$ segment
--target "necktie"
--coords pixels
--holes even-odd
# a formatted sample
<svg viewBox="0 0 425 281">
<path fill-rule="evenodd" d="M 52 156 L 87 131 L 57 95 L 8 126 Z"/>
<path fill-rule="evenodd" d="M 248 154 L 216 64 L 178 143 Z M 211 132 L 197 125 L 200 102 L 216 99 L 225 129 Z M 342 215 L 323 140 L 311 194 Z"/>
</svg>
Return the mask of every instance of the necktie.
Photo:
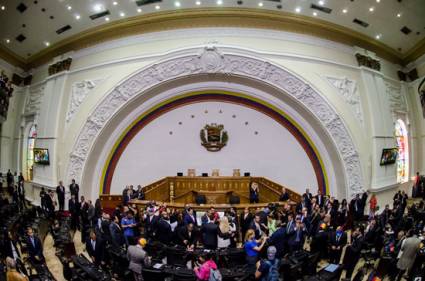
<svg viewBox="0 0 425 281">
<path fill-rule="evenodd" d="M 35 242 L 33 237 L 31 237 L 31 241 L 34 248 L 35 248 Z"/>
<path fill-rule="evenodd" d="M 297 233 L 296 240 L 294 241 L 299 242 L 300 240 L 300 232 L 301 231 L 297 230 Z"/>
<path fill-rule="evenodd" d="M 92 247 L 94 251 L 95 249 L 95 241 L 92 240 Z"/>
</svg>

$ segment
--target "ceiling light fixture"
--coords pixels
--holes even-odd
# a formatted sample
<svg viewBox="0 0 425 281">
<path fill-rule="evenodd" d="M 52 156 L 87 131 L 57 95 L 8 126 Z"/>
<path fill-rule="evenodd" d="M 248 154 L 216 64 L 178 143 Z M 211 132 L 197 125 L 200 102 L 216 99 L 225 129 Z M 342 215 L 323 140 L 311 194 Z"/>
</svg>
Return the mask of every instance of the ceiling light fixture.
<svg viewBox="0 0 425 281">
<path fill-rule="evenodd" d="M 1 10 L 5 10 L 7 8 L 5 6 L 1 6 Z"/>
<path fill-rule="evenodd" d="M 102 12 L 100 11 L 104 10 L 104 8 L 102 4 L 96 4 L 94 5 L 93 6 L 93 11 L 96 12 Z"/>
<path fill-rule="evenodd" d="M 374 7 L 370 7 L 369 10 L 371 12 L 375 11 L 374 10 Z"/>
<path fill-rule="evenodd" d="M 259 7 L 263 7 L 263 2 L 259 2 L 258 5 Z"/>
<path fill-rule="evenodd" d="M 107 17 L 106 16 L 105 21 L 109 21 L 110 19 L 111 18 Z"/>
<path fill-rule="evenodd" d="M 376 0 L 377 3 L 380 3 L 380 0 Z"/>
<path fill-rule="evenodd" d="M 82 17 L 78 14 L 76 14 L 75 17 L 76 20 L 78 20 Z"/>
<path fill-rule="evenodd" d="M 10 43 L 10 39 L 7 39 L 5 40 L 8 45 Z"/>
<path fill-rule="evenodd" d="M 118 3 L 119 2 L 115 1 L 113 3 L 114 6 L 118 5 Z"/>
<path fill-rule="evenodd" d="M 401 17 L 401 13 L 398 13 L 397 16 L 399 19 Z"/>
<path fill-rule="evenodd" d="M 319 14 L 317 12 L 313 12 L 313 16 L 317 16 Z"/>
<path fill-rule="evenodd" d="M 381 39 L 382 34 L 381 36 L 381 34 L 378 34 L 374 37 L 378 40 Z"/>
<path fill-rule="evenodd" d="M 181 7 L 181 3 L 178 1 L 177 1 L 174 3 L 175 7 Z"/>
<path fill-rule="evenodd" d="M 197 6 L 201 5 L 201 1 L 196 1 L 196 5 L 199 5 Z"/>
<path fill-rule="evenodd" d="M 67 8 L 68 10 L 72 10 L 72 6 L 68 5 Z"/>
<path fill-rule="evenodd" d="M 118 14 L 122 17 L 126 16 L 125 15 L 125 13 L 124 12 L 120 12 L 120 14 Z"/>
<path fill-rule="evenodd" d="M 326 3 L 322 0 L 321 0 L 317 2 L 319 3 L 318 4 L 322 6 Z"/>
<path fill-rule="evenodd" d="M 44 41 L 45 46 L 48 46 L 46 47 L 50 46 L 50 43 L 46 41 L 45 43 Z"/>
<path fill-rule="evenodd" d="M 300 7 L 296 7 L 295 10 L 296 13 L 300 13 L 301 12 L 301 8 Z"/>
<path fill-rule="evenodd" d="M 141 13 L 142 11 L 141 7 L 140 9 L 139 7 L 137 10 L 138 13 Z"/>
<path fill-rule="evenodd" d="M 217 5 L 222 5 L 223 3 L 223 1 L 221 0 L 217 0 Z"/>
<path fill-rule="evenodd" d="M 343 9 L 342 11 L 345 15 L 348 11 L 347 9 Z"/>
<path fill-rule="evenodd" d="M 159 10 L 160 8 L 159 4 L 158 6 L 157 4 L 155 7 L 156 10 Z"/>
</svg>

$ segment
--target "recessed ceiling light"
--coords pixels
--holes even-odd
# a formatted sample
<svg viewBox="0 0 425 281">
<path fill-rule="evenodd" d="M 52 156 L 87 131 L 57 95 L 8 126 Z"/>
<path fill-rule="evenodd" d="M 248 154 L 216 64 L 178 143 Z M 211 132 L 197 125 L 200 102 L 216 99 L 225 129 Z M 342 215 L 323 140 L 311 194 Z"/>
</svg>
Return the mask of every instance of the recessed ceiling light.
<svg viewBox="0 0 425 281">
<path fill-rule="evenodd" d="M 139 7 L 137 10 L 138 13 L 141 13 L 142 11 L 141 7 L 140 9 Z"/>
<path fill-rule="evenodd" d="M 110 19 L 111 18 L 107 17 L 106 16 L 105 21 L 109 21 Z"/>
<path fill-rule="evenodd" d="M 113 3 L 114 6 L 118 5 L 118 3 L 119 2 L 115 1 Z"/>
<path fill-rule="evenodd" d="M 380 0 L 376 0 L 377 3 L 380 3 Z"/>
<path fill-rule="evenodd" d="M 397 16 L 399 19 L 401 17 L 401 13 L 398 13 Z"/>
<path fill-rule="evenodd" d="M 5 6 L 1 6 L 1 10 L 5 10 L 7 8 Z"/>
<path fill-rule="evenodd" d="M 67 10 L 72 10 L 72 6 L 68 5 L 67 8 Z"/>
<path fill-rule="evenodd" d="M 197 6 L 201 5 L 201 1 L 196 1 L 196 5 L 199 5 Z"/>
<path fill-rule="evenodd" d="M 82 17 L 78 14 L 76 14 L 75 17 L 76 20 L 78 20 Z"/>
<path fill-rule="evenodd" d="M 319 3 L 318 4 L 322 6 L 326 3 L 322 0 L 321 0 L 317 2 Z"/>
<path fill-rule="evenodd" d="M 296 7 L 295 10 L 296 13 L 300 13 L 301 12 L 301 8 L 300 7 Z"/>
<path fill-rule="evenodd" d="M 222 5 L 223 3 L 223 1 L 221 0 L 217 0 L 217 5 Z"/>
<path fill-rule="evenodd" d="M 50 43 L 46 41 L 45 43 L 44 41 L 45 46 L 48 46 L 46 47 L 50 46 Z"/>
<path fill-rule="evenodd" d="M 155 7 L 156 10 L 159 10 L 160 8 L 159 4 L 158 6 L 157 4 Z"/>
<path fill-rule="evenodd" d="M 263 2 L 259 2 L 258 5 L 259 7 L 263 7 Z"/>
<path fill-rule="evenodd" d="M 342 11 L 344 14 L 348 12 L 348 10 L 347 9 L 343 9 Z"/>
<path fill-rule="evenodd" d="M 317 12 L 313 12 L 313 16 L 317 16 L 319 14 Z"/>
<path fill-rule="evenodd" d="M 8 43 L 10 43 L 10 39 L 6 39 L 6 41 L 5 39 L 6 43 L 10 44 Z"/>
<path fill-rule="evenodd" d="M 120 12 L 120 14 L 118 14 L 122 17 L 126 16 L 125 15 L 125 13 L 124 12 Z"/>
<path fill-rule="evenodd" d="M 378 34 L 374 37 L 378 40 L 381 39 L 382 34 L 381 36 L 381 34 Z"/>
<path fill-rule="evenodd" d="M 174 3 L 175 7 L 180 7 L 181 5 L 182 4 L 178 1 L 177 1 Z"/>
<path fill-rule="evenodd" d="M 375 8 L 374 7 L 370 7 L 369 10 L 371 12 L 373 12 Z"/>
<path fill-rule="evenodd" d="M 102 4 L 96 4 L 94 5 L 93 6 L 93 11 L 96 12 L 102 12 L 100 11 L 104 10 L 104 8 Z"/>
</svg>

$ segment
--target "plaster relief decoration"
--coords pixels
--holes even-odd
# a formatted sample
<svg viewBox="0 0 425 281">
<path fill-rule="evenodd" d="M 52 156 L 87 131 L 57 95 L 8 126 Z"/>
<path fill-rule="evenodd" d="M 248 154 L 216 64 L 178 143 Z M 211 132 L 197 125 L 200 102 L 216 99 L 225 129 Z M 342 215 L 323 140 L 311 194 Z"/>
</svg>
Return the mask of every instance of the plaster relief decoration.
<svg viewBox="0 0 425 281">
<path fill-rule="evenodd" d="M 41 101 L 44 94 L 44 84 L 43 86 L 39 86 L 34 88 L 30 88 L 29 92 L 29 96 L 27 98 L 25 108 L 25 115 L 36 115 L 39 113 L 40 109 Z"/>
<path fill-rule="evenodd" d="M 71 91 L 71 97 L 66 116 L 66 122 L 68 123 L 72 120 L 73 116 L 78 110 L 79 107 L 87 96 L 91 90 L 92 90 L 100 83 L 105 79 L 95 79 L 93 80 L 86 80 L 78 82 L 72 84 Z"/>
<path fill-rule="evenodd" d="M 72 177 L 81 182 L 83 169 L 89 153 L 96 138 L 107 121 L 127 103 L 136 96 L 155 86 L 168 80 L 200 74 L 215 75 L 222 74 L 250 78 L 261 83 L 267 83 L 281 90 L 299 102 L 315 116 L 326 129 L 338 151 L 344 167 L 348 197 L 363 191 L 363 182 L 359 156 L 351 137 L 341 118 L 334 110 L 328 101 L 306 83 L 294 75 L 282 68 L 266 61 L 240 54 L 224 54 L 220 52 L 213 46 L 207 46 L 197 54 L 187 54 L 156 63 L 143 69 L 120 84 L 104 97 L 91 114 L 77 138 L 70 155 L 68 171 L 68 182 Z"/>
<path fill-rule="evenodd" d="M 224 126 L 222 125 L 218 125 L 214 123 L 210 124 L 205 125 L 205 126 L 200 132 L 201 145 L 205 147 L 208 151 L 212 152 L 216 152 L 221 150 L 224 146 L 226 146 L 228 139 L 228 135 L 227 131 L 224 130 Z"/>
<path fill-rule="evenodd" d="M 350 105 L 351 109 L 358 120 L 363 124 L 363 114 L 362 107 L 359 94 L 358 94 L 356 82 L 345 77 L 341 78 L 327 76 L 326 78 L 337 90 L 340 95 L 346 103 Z"/>
<path fill-rule="evenodd" d="M 389 83 L 386 83 L 386 92 L 388 96 L 389 104 L 391 111 L 396 112 L 407 112 L 407 103 L 406 99 L 404 95 L 401 91 L 401 88 L 393 85 Z"/>
</svg>

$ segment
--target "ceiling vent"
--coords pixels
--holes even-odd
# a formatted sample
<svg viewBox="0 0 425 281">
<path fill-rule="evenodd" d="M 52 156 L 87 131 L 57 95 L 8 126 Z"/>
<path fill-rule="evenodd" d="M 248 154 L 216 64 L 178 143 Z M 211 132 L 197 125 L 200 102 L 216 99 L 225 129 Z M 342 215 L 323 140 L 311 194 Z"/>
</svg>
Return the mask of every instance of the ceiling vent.
<svg viewBox="0 0 425 281">
<path fill-rule="evenodd" d="M 137 6 L 140 6 L 150 4 L 161 2 L 163 1 L 161 0 L 137 0 L 136 3 Z"/>
<path fill-rule="evenodd" d="M 319 11 L 329 14 L 332 12 L 332 9 L 326 7 L 320 6 L 313 4 L 311 4 L 311 9 L 319 10 Z"/>
<path fill-rule="evenodd" d="M 352 21 L 357 24 L 358 24 L 363 27 L 367 28 L 369 25 L 368 23 L 363 21 L 356 18 Z"/>
<path fill-rule="evenodd" d="M 411 28 L 410 30 L 407 26 L 404 26 L 401 30 L 401 32 L 405 34 L 406 35 L 410 34 L 412 32 Z"/>
<path fill-rule="evenodd" d="M 109 15 L 110 15 L 110 11 L 108 10 L 101 12 L 96 14 L 90 15 L 90 18 L 93 20 Z"/>
<path fill-rule="evenodd" d="M 21 35 L 18 35 L 15 39 L 20 42 L 24 42 L 22 41 L 26 40 L 26 38 L 23 34 L 19 34 Z"/>
<path fill-rule="evenodd" d="M 23 3 L 21 3 L 15 8 L 21 13 L 22 13 L 26 11 L 27 10 L 27 6 Z"/>
<path fill-rule="evenodd" d="M 71 29 L 72 27 L 69 25 L 65 25 L 67 26 L 64 26 L 61 28 L 57 30 L 56 31 L 56 32 L 58 35 L 66 31 Z"/>
</svg>

